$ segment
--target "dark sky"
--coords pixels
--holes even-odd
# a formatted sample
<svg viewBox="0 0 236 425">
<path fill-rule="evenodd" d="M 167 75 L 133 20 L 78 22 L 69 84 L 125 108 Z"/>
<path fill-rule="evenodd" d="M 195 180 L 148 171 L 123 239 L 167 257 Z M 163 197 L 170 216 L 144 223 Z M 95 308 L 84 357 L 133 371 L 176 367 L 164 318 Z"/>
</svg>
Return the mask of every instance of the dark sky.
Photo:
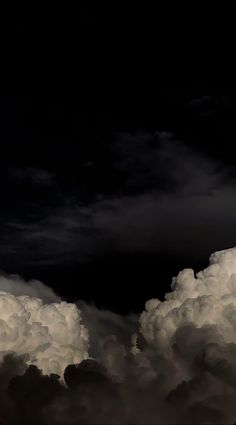
<svg viewBox="0 0 236 425">
<path fill-rule="evenodd" d="M 236 114 L 236 97 L 226 83 L 223 88 L 217 77 L 218 64 L 227 53 L 234 32 L 235 6 L 229 1 L 223 9 L 212 3 L 192 3 L 191 8 L 180 2 L 159 2 L 154 6 L 99 5 L 83 7 L 78 13 L 64 16 L 57 11 L 52 15 L 34 15 L 34 19 L 13 23 L 13 30 L 6 33 L 9 40 L 22 49 L 21 64 L 26 56 L 34 71 L 28 70 L 34 85 L 30 95 L 0 96 L 0 132 L 1 144 L 0 167 L 1 210 L 0 268 L 9 273 L 18 273 L 25 278 L 38 278 L 69 300 L 80 298 L 93 301 L 100 306 L 123 312 L 142 310 L 145 300 L 151 297 L 162 297 L 169 290 L 172 276 L 184 267 L 194 267 L 196 271 L 207 265 L 210 253 L 236 245 L 236 177 L 235 166 Z M 52 81 L 43 82 L 48 75 Z"/>
</svg>

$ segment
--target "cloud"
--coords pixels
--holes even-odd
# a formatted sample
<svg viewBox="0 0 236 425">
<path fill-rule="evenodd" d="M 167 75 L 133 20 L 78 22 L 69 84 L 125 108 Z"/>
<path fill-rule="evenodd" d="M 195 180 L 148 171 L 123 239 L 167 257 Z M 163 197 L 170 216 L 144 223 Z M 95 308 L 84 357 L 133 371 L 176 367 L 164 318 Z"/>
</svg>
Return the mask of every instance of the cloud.
<svg viewBox="0 0 236 425">
<path fill-rule="evenodd" d="M 6 262 L 14 256 L 14 260 L 27 264 L 71 264 L 85 261 L 106 252 L 149 252 L 160 253 L 180 259 L 201 261 L 219 246 L 224 247 L 234 245 L 236 240 L 235 225 L 236 210 L 235 195 L 235 177 L 233 168 L 224 166 L 220 161 L 213 160 L 175 139 L 170 133 L 136 134 L 120 133 L 112 145 L 113 170 L 120 182 L 112 196 L 102 193 L 94 200 L 84 203 L 75 197 L 58 206 L 48 206 L 41 217 L 38 212 L 25 220 L 21 218 L 8 219 L 3 226 L 0 250 L 2 258 Z"/>
<path fill-rule="evenodd" d="M 60 297 L 56 295 L 52 288 L 49 287 L 43 283 L 37 280 L 24 281 L 20 276 L 16 275 L 8 275 L 1 271 L 0 278 L 0 291 L 5 292 L 9 292 L 15 296 L 27 295 L 31 297 L 37 297 L 42 299 L 46 303 L 56 302 L 60 301 Z"/>
<path fill-rule="evenodd" d="M 233 101 L 232 97 L 228 94 L 222 94 L 217 96 L 211 95 L 205 95 L 191 99 L 189 103 L 190 108 L 196 112 L 201 116 L 205 118 L 214 117 L 216 116 L 219 111 L 225 111 L 229 112 L 232 107 L 232 101 Z"/>
<path fill-rule="evenodd" d="M 21 220 L 7 221 L 5 229 L 5 235 L 2 243 L 3 255 L 9 256 L 10 247 L 14 246 L 14 254 L 18 254 L 17 259 L 24 264 L 70 264 L 78 260 L 84 261 L 97 251 L 99 242 L 102 247 L 102 239 L 93 222 L 92 211 L 90 207 L 73 205 L 50 210 L 44 218 L 30 222 L 22 222 Z"/>
<path fill-rule="evenodd" d="M 224 168 L 220 162 L 211 160 L 172 138 L 169 134 L 156 134 L 154 139 L 144 135 L 140 139 L 136 145 L 137 136 L 124 137 L 124 151 L 119 147 L 118 151 L 122 153 L 122 157 L 114 165 L 121 168 L 126 174 L 127 193 L 110 199 L 104 198 L 93 205 L 90 210 L 90 216 L 94 227 L 117 251 L 144 252 L 167 252 L 182 259 L 187 257 L 202 259 L 219 246 L 235 245 L 236 234 L 232 230 L 235 226 L 235 218 L 236 206 L 234 197 L 235 187 L 235 179 L 230 168 Z"/>
<path fill-rule="evenodd" d="M 19 355 L 28 355 L 28 364 L 35 364 L 46 373 L 56 373 L 61 376 L 66 365 L 70 363 L 77 363 L 88 357 L 88 334 L 87 330 L 81 322 L 80 312 L 75 304 L 71 304 L 61 301 L 50 288 L 40 282 L 32 281 L 27 283 L 18 278 L 0 276 L 0 358 L 9 353 L 13 352 Z M 44 304 L 43 299 L 48 301 Z M 43 296 L 39 298 L 34 295 Z"/>
<path fill-rule="evenodd" d="M 55 374 L 54 349 L 50 354 L 50 368 L 43 371 L 39 370 L 43 364 L 29 364 L 30 348 L 34 332 L 25 331 L 24 352 L 20 352 L 18 340 L 11 338 L 11 343 L 16 346 L 8 353 L 3 350 L 0 365 L 0 416 L 3 423 L 74 424 L 80 423 L 89 424 L 103 423 L 124 424 L 131 423 L 138 424 L 151 423 L 156 424 L 211 423 L 215 424 L 234 423 L 236 416 L 235 398 L 236 382 L 236 323 L 235 319 L 236 305 L 236 248 L 216 252 L 210 256 L 210 266 L 195 275 L 193 269 L 183 269 L 172 281 L 172 291 L 166 294 L 164 302 L 154 298 L 146 302 L 145 309 L 137 321 L 134 316 L 122 317 L 111 312 L 99 310 L 80 301 L 81 317 L 90 334 L 90 342 L 86 339 L 88 358 L 84 360 L 80 357 L 72 360 L 65 354 L 65 344 L 59 345 L 56 350 L 57 356 L 64 356 L 63 381 Z M 76 307 L 66 303 L 43 305 L 38 299 L 1 293 L 0 300 L 4 298 L 0 311 L 2 315 L 9 314 L 13 317 L 8 322 L 20 320 L 24 329 L 24 318 L 28 315 L 28 323 L 40 324 L 35 318 L 40 310 L 46 312 L 48 329 L 40 330 L 41 344 L 48 341 L 48 333 L 58 328 L 58 338 L 63 336 L 63 327 L 53 309 L 59 308 L 70 327 L 71 334 L 66 332 L 66 339 L 73 337 L 83 348 L 85 341 L 81 340 L 80 321 Z M 2 346 L 7 343 L 7 333 L 3 334 L 4 320 L 0 324 Z M 34 306 L 40 303 L 40 308 Z"/>
<path fill-rule="evenodd" d="M 215 161 L 211 160 L 174 137 L 173 134 L 165 132 L 156 132 L 153 134 L 147 133 L 141 134 L 119 133 L 116 137 L 113 147 L 115 160 L 114 161 L 114 167 L 126 175 L 125 184 L 133 194 L 143 194 L 154 190 L 158 192 L 166 191 L 170 193 L 177 192 L 181 190 L 206 190 L 208 185 L 212 186 L 215 182 L 214 179 L 222 178 L 221 173 L 220 164 Z"/>
<path fill-rule="evenodd" d="M 124 362 L 126 357 L 130 351 L 132 339 L 137 332 L 137 316 L 130 313 L 126 317 L 108 310 L 99 309 L 94 305 L 79 301 L 78 306 L 82 316 L 84 325 L 89 331 L 89 352 L 91 357 L 101 365 L 110 371 L 110 373 L 119 376 L 123 376 Z"/>
<path fill-rule="evenodd" d="M 230 249 L 214 253 L 210 258 L 210 266 L 206 269 L 197 273 L 195 278 L 193 269 L 185 269 L 179 273 L 177 277 L 173 279 L 171 287 L 173 291 L 167 294 L 163 303 L 157 300 L 152 300 L 146 303 L 146 310 L 140 318 L 141 328 L 142 333 L 146 340 L 158 347 L 161 350 L 167 351 L 172 349 L 173 343 L 172 337 L 180 327 L 187 323 L 192 323 L 196 328 L 200 328 L 208 326 L 216 326 L 221 335 L 222 342 L 229 343 L 233 343 L 236 337 L 233 318 L 233 313 L 236 308 L 235 298 L 236 290 L 236 249 Z"/>
<path fill-rule="evenodd" d="M 10 173 L 12 177 L 18 180 L 30 183 L 37 185 L 47 186 L 52 184 L 55 176 L 54 174 L 45 169 L 40 168 L 30 167 L 20 168 L 15 167 L 10 169 Z"/>
</svg>

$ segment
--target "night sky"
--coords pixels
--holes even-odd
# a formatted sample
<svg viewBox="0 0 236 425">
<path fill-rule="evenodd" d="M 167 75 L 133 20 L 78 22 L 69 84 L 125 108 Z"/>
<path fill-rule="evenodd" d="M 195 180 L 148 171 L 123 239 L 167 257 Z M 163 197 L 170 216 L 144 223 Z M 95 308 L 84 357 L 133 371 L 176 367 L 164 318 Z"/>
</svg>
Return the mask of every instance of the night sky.
<svg viewBox="0 0 236 425">
<path fill-rule="evenodd" d="M 0 425 L 41 424 L 164 424 L 236 423 L 236 146 L 236 102 L 234 61 L 236 2 L 166 2 L 132 2 L 85 3 L 76 7 L 34 5 L 9 19 L 1 14 L 1 65 L 3 89 L 0 100 Z"/>
<path fill-rule="evenodd" d="M 196 271 L 206 265 L 210 254 L 216 250 L 232 247 L 236 242 L 235 162 L 234 151 L 236 128 L 235 114 L 236 98 L 228 88 L 223 89 L 211 67 L 216 59 L 229 48 L 228 40 L 233 34 L 234 4 L 230 2 L 223 9 L 215 5 L 178 5 L 173 2 L 160 3 L 154 7 L 110 5 L 83 6 L 77 14 L 67 13 L 63 16 L 59 10 L 42 17 L 40 12 L 31 20 L 15 21 L 12 32 L 7 32 L 9 44 L 13 39 L 16 50 L 21 46 L 22 62 L 29 52 L 28 61 L 35 70 L 28 72 L 35 84 L 32 95 L 2 96 L 0 120 L 1 154 L 0 158 L 1 222 L 0 263 L 2 271 L 42 280 L 67 300 L 84 299 L 118 312 L 141 311 L 145 300 L 151 297 L 162 297 L 169 290 L 172 278 L 182 267 L 193 267 Z"/>
</svg>

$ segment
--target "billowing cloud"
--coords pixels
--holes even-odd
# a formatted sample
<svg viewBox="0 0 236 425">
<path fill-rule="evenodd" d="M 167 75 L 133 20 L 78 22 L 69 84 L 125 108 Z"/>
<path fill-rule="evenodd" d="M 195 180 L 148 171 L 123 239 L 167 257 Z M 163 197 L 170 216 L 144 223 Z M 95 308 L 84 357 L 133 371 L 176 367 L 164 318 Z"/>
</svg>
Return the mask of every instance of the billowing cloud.
<svg viewBox="0 0 236 425">
<path fill-rule="evenodd" d="M 17 296 L 7 293 L 0 293 L 1 320 L 0 325 L 1 338 L 0 387 L 0 416 L 4 423 L 75 424 L 79 423 L 90 424 L 103 423 L 138 424 L 151 423 L 155 424 L 212 423 L 216 424 L 235 423 L 236 415 L 235 399 L 236 385 L 236 247 L 211 254 L 209 267 L 195 275 L 193 269 L 184 269 L 172 280 L 172 292 L 166 294 L 164 301 L 153 299 L 146 302 L 145 309 L 136 322 L 133 316 L 125 318 L 111 312 L 99 310 L 79 301 L 80 311 L 75 305 L 64 303 L 43 304 L 42 300 L 25 295 Z"/>
<path fill-rule="evenodd" d="M 88 331 L 81 322 L 81 315 L 76 305 L 60 301 L 60 299 L 52 290 L 42 283 L 37 281 L 26 282 L 15 276 L 0 276 L 0 358 L 2 359 L 8 353 L 14 353 L 18 355 L 28 355 L 28 364 L 35 364 L 45 373 L 55 373 L 61 376 L 66 366 L 71 363 L 79 363 L 84 359 L 88 357 Z"/>
<path fill-rule="evenodd" d="M 173 291 L 166 294 L 164 303 L 156 299 L 149 300 L 146 304 L 146 311 L 140 316 L 141 331 L 146 341 L 167 352 L 172 348 L 176 331 L 183 326 L 190 324 L 198 328 L 214 326 L 219 334 L 223 343 L 234 343 L 236 340 L 236 325 L 234 317 L 236 313 L 236 249 L 228 250 L 218 251 L 210 256 L 210 266 L 206 269 L 197 273 L 195 277 L 193 269 L 185 269 L 174 278 L 171 287 Z"/>
<path fill-rule="evenodd" d="M 26 295 L 33 297 L 37 297 L 41 299 L 45 302 L 56 302 L 60 301 L 60 297 L 54 292 L 52 288 L 49 287 L 43 283 L 37 280 L 24 281 L 20 276 L 16 275 L 8 275 L 2 272 L 1 271 L 0 278 L 0 292 L 8 292 L 15 296 Z"/>
</svg>

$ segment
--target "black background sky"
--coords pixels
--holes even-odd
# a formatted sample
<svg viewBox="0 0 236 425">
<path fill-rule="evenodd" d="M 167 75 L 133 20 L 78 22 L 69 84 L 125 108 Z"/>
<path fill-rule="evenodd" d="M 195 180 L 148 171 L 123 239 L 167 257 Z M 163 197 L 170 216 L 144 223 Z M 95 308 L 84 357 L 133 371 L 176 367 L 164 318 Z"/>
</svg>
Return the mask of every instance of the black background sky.
<svg viewBox="0 0 236 425">
<path fill-rule="evenodd" d="M 210 3 L 159 2 L 154 6 L 123 5 L 119 2 L 111 5 L 86 5 L 75 13 L 57 11 L 33 14 L 31 19 L 17 20 L 5 32 L 5 38 L 18 54 L 17 67 L 25 66 L 34 88 L 30 95 L 0 96 L 0 130 L 1 144 L 0 169 L 1 211 L 0 266 L 4 271 L 42 280 L 67 299 L 80 298 L 93 301 L 100 306 L 123 312 L 142 310 L 145 300 L 151 297 L 162 297 L 169 290 L 172 276 L 184 267 L 194 267 L 196 271 L 207 265 L 209 253 L 236 245 L 236 175 L 235 171 L 236 97 L 228 85 L 231 70 L 226 59 L 234 38 L 235 6 L 232 1 L 223 6 Z M 227 75 L 223 89 L 218 76 L 221 64 Z"/>
</svg>

